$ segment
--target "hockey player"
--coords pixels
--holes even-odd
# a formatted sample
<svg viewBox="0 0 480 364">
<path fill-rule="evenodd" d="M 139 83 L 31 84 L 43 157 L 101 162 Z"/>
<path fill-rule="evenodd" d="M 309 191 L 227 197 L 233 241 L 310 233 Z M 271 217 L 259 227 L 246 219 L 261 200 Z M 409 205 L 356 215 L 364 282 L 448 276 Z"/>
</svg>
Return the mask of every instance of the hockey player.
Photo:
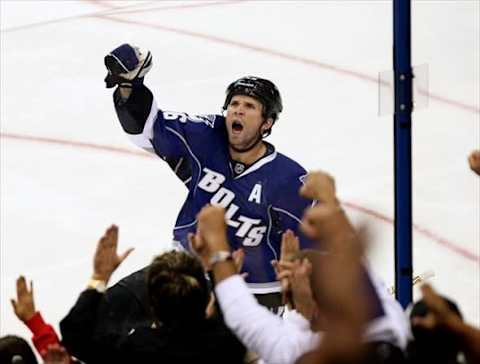
<svg viewBox="0 0 480 364">
<path fill-rule="evenodd" d="M 306 172 L 299 164 L 276 151 L 274 146 L 264 140 L 270 133 L 282 110 L 282 101 L 278 89 L 271 81 L 257 77 L 244 77 L 228 85 L 223 106 L 223 115 L 191 115 L 158 109 L 152 93 L 143 83 L 143 78 L 152 66 L 151 52 L 143 52 L 127 43 L 115 49 L 104 58 L 108 73 L 105 81 L 108 88 L 118 86 L 114 93 L 115 108 L 123 130 L 137 146 L 155 153 L 167 162 L 189 189 L 188 196 L 178 216 L 173 232 L 174 242 L 185 249 L 189 249 L 189 234 L 196 231 L 196 214 L 207 204 L 219 205 L 225 208 L 228 227 L 228 236 L 233 249 L 243 248 L 245 253 L 244 272 L 248 273 L 246 280 L 252 292 L 267 306 L 278 307 L 280 303 L 278 293 L 280 289 L 271 261 L 279 258 L 282 234 L 289 229 L 301 236 L 298 228 L 303 211 L 312 201 L 299 197 L 298 192 Z M 301 238 L 302 249 L 309 245 L 308 240 Z M 231 256 L 218 256 L 217 260 L 231 259 Z"/>
</svg>

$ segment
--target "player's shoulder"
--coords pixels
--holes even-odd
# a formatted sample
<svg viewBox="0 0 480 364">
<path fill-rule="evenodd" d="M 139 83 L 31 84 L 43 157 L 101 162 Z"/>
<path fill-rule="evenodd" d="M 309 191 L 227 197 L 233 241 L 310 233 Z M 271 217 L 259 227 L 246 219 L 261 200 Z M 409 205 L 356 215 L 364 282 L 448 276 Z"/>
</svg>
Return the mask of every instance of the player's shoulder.
<svg viewBox="0 0 480 364">
<path fill-rule="evenodd" d="M 286 186 L 293 188 L 297 188 L 304 183 L 307 172 L 298 162 L 287 156 L 281 153 L 276 152 L 276 157 L 272 162 L 268 172 L 269 176 L 276 176 L 276 178 L 273 178 L 271 182 L 272 186 L 277 186 L 274 188 L 278 188 L 282 189 Z"/>
<path fill-rule="evenodd" d="M 305 175 L 307 173 L 301 164 L 289 157 L 281 153 L 277 152 L 274 165 L 276 169 L 280 172 L 281 175 L 288 178 L 289 176 L 293 177 Z"/>
</svg>

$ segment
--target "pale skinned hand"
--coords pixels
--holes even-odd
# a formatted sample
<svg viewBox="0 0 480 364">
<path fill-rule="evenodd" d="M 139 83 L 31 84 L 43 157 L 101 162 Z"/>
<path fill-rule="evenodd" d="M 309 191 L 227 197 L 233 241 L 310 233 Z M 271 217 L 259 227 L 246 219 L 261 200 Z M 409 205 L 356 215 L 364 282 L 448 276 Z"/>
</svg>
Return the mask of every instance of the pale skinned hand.
<svg viewBox="0 0 480 364">
<path fill-rule="evenodd" d="M 301 228 L 307 237 L 313 240 L 331 239 L 335 237 L 341 240 L 346 240 L 345 234 L 353 235 L 353 230 L 336 197 L 335 190 L 335 182 L 332 176 L 325 172 L 321 171 L 309 173 L 306 178 L 304 184 L 300 189 L 300 195 L 307 198 L 318 200 L 319 203 L 305 211 L 302 221 Z"/>
<path fill-rule="evenodd" d="M 44 360 L 44 364 L 69 364 L 70 362 L 70 357 L 68 353 L 64 347 L 57 344 L 52 344 L 47 347 L 47 350 L 42 356 Z"/>
<path fill-rule="evenodd" d="M 322 203 L 338 205 L 338 201 L 336 195 L 335 182 L 332 176 L 325 172 L 321 171 L 315 171 L 309 173 L 306 177 L 303 185 L 300 189 L 300 194 L 301 196 L 309 199 L 316 200 Z"/>
<path fill-rule="evenodd" d="M 275 261 L 275 260 L 271 262 L 275 270 L 277 280 L 280 281 L 281 286 L 282 298 L 282 303 L 285 305 L 290 305 L 293 303 L 289 301 L 290 289 L 290 278 L 292 274 L 293 268 L 294 266 L 292 261 L 283 261 L 285 260 Z"/>
<path fill-rule="evenodd" d="M 319 241 L 327 239 L 337 239 L 346 240 L 346 234 L 354 236 L 354 230 L 343 210 L 338 206 L 320 203 L 305 210 L 302 220 L 301 229 L 304 234 L 309 238 L 313 240 Z"/>
<path fill-rule="evenodd" d="M 292 298 L 295 305 L 295 309 L 305 317 L 309 321 L 311 321 L 315 314 L 317 309 L 317 305 L 313 297 L 313 293 L 311 287 L 311 283 L 312 265 L 308 259 L 304 257 L 303 261 L 297 260 L 293 263 L 293 268 L 292 273 L 289 279 L 290 283 L 290 289 L 292 293 Z"/>
<path fill-rule="evenodd" d="M 290 282 L 289 280 L 293 273 L 294 267 L 295 269 L 294 261 L 275 261 L 273 262 L 275 269 L 276 267 L 277 274 L 277 278 L 279 281 L 286 280 L 286 283 L 287 281 L 285 288 L 287 292 L 290 288 Z"/>
<path fill-rule="evenodd" d="M 198 256 L 202 264 L 205 271 L 210 271 L 212 268 L 209 262 L 210 255 L 204 254 L 200 255 L 196 249 L 207 249 L 204 247 L 205 243 L 202 238 L 199 234 L 188 233 L 187 238 L 189 242 L 190 250 L 198 254 Z M 243 249 L 239 248 L 232 253 L 233 260 L 236 268 L 237 273 L 240 273 L 243 266 L 244 259 L 245 257 L 245 253 Z M 246 277 L 247 273 L 244 273 L 243 276 Z"/>
<path fill-rule="evenodd" d="M 273 261 L 271 262 L 277 274 L 277 278 L 281 284 L 282 294 L 282 298 L 284 305 L 286 302 L 286 295 L 289 289 L 289 284 L 287 274 L 281 275 L 285 265 L 280 263 L 286 263 L 292 261 L 295 256 L 300 250 L 300 245 L 298 237 L 289 229 L 282 234 L 281 247 L 280 261 Z"/>
<path fill-rule="evenodd" d="M 207 248 L 205 243 L 199 233 L 187 233 L 187 239 L 189 243 L 190 250 L 195 253 L 201 262 L 204 269 L 207 272 L 211 270 L 211 267 L 209 261 L 209 256 L 206 252 Z M 201 254 L 200 252 L 205 253 L 206 254 Z"/>
<path fill-rule="evenodd" d="M 288 229 L 282 234 L 281 246 L 281 250 L 280 261 L 291 261 L 300 250 L 300 245 L 298 237 L 294 234 L 292 230 Z"/>
<path fill-rule="evenodd" d="M 480 176 L 480 150 L 475 150 L 471 152 L 468 158 L 469 165 L 472 171 L 473 171 L 478 175 Z"/>
<path fill-rule="evenodd" d="M 215 252 L 222 251 L 230 251 L 230 247 L 227 240 L 225 216 L 225 209 L 217 206 L 208 205 L 202 208 L 202 209 L 197 216 L 197 231 L 195 236 L 190 236 L 190 243 L 192 248 L 204 263 L 205 264 Z"/>
<path fill-rule="evenodd" d="M 26 322 L 32 318 L 36 312 L 34 300 L 33 285 L 32 280 L 30 283 L 30 290 L 28 287 L 26 280 L 24 276 L 20 276 L 16 282 L 17 300 L 11 299 L 11 303 L 15 314 L 21 321 Z"/>
<path fill-rule="evenodd" d="M 282 284 L 283 303 L 288 304 L 293 308 L 294 308 L 309 320 L 311 320 L 316 310 L 316 304 L 313 298 L 313 294 L 311 290 L 310 277 L 312 270 L 312 265 L 306 257 L 302 261 L 298 259 L 293 261 L 279 261 L 274 263 L 277 273 L 277 278 Z"/>
<path fill-rule="evenodd" d="M 243 249 L 241 248 L 239 248 L 232 253 L 233 260 L 236 268 L 237 273 L 240 273 L 242 269 L 244 260 L 245 258 L 245 253 Z M 245 273 L 241 274 L 244 279 L 249 274 L 245 272 Z"/>
<path fill-rule="evenodd" d="M 105 233 L 99 241 L 97 247 L 94 257 L 93 267 L 94 271 L 92 278 L 103 281 L 107 283 L 113 273 L 118 267 L 128 256 L 135 248 L 130 248 L 120 255 L 117 253 L 118 241 L 118 228 L 116 225 L 112 225 L 107 229 Z"/>
</svg>

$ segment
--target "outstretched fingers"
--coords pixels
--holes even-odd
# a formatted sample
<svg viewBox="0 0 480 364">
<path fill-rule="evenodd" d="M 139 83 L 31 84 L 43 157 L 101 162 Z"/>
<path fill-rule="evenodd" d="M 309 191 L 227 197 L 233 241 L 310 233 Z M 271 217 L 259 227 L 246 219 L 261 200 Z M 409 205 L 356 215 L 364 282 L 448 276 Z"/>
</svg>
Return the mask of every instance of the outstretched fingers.
<svg viewBox="0 0 480 364">
<path fill-rule="evenodd" d="M 233 260 L 236 268 L 237 273 L 240 273 L 242 269 L 244 260 L 245 258 L 245 253 L 243 249 L 241 248 L 239 248 L 232 253 Z M 245 275 L 244 278 L 246 277 Z"/>
<path fill-rule="evenodd" d="M 130 255 L 134 248 L 129 248 L 124 252 L 120 254 L 117 252 L 118 244 L 118 226 L 112 224 L 105 232 L 98 242 L 94 257 L 94 271 L 93 278 L 106 281 L 107 283 L 113 273 L 124 260 Z"/>
<path fill-rule="evenodd" d="M 130 247 L 123 253 L 119 255 L 119 264 L 120 264 L 133 252 L 135 248 L 134 247 Z"/>
<path fill-rule="evenodd" d="M 298 237 L 294 234 L 292 230 L 288 229 L 282 234 L 281 247 L 281 252 L 280 261 L 289 261 L 293 259 L 296 254 L 300 251 L 300 245 Z"/>
</svg>

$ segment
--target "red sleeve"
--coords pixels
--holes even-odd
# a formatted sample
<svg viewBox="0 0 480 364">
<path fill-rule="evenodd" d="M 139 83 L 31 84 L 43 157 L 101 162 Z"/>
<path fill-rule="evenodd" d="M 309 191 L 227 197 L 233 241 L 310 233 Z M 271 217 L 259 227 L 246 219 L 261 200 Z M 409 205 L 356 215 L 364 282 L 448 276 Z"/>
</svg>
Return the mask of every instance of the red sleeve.
<svg viewBox="0 0 480 364">
<path fill-rule="evenodd" d="M 46 353 L 48 345 L 55 344 L 61 345 L 58 337 L 53 327 L 49 324 L 45 323 L 40 313 L 38 311 L 32 318 L 25 323 L 32 333 L 33 335 L 32 340 L 34 345 L 36 349 L 42 356 Z"/>
</svg>

